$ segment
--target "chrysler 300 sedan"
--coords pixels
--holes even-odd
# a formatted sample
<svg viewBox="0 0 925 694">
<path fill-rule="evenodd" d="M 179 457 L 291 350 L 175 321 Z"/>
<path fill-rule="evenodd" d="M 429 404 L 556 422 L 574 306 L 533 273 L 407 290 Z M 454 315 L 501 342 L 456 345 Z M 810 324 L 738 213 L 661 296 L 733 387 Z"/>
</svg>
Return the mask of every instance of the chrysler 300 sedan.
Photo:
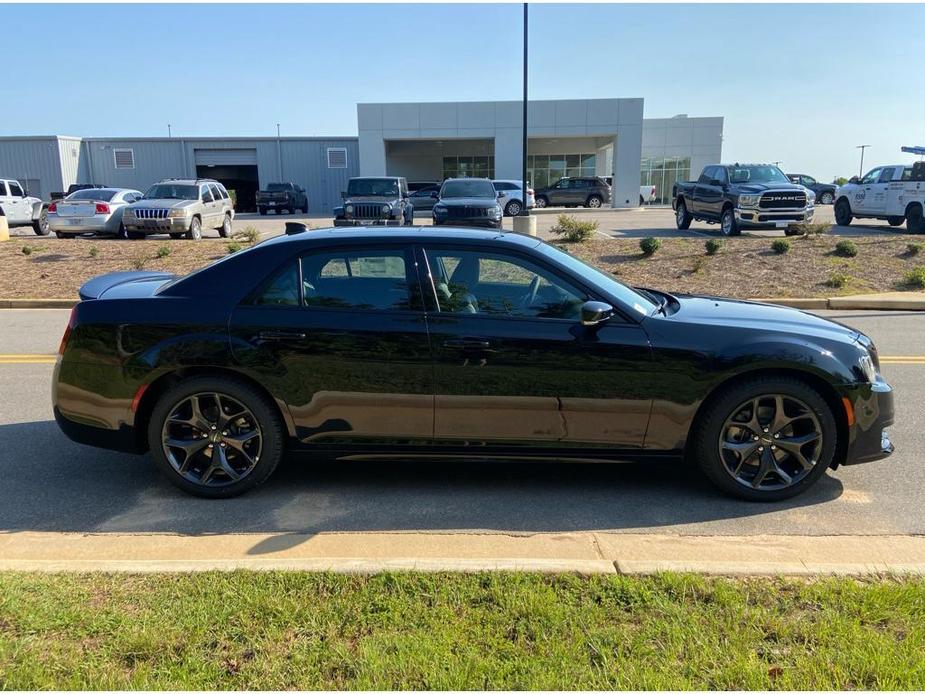
<svg viewBox="0 0 925 694">
<path fill-rule="evenodd" d="M 629 287 L 558 248 L 531 237 L 495 231 L 345 228 L 305 232 L 294 226 L 286 234 L 222 259 L 183 278 L 148 271 L 103 275 L 84 284 L 62 341 L 54 381 L 54 414 L 61 429 L 77 442 L 129 452 L 148 452 L 165 476 L 182 490 L 206 497 L 230 497 L 265 482 L 286 452 L 345 457 L 510 458 L 633 461 L 675 460 L 678 465 L 696 465 L 723 491 L 750 500 L 779 500 L 805 491 L 831 468 L 883 458 L 893 451 L 887 430 L 893 419 L 893 391 L 879 374 L 877 352 L 871 340 L 853 329 L 803 312 L 765 304 Z"/>
</svg>

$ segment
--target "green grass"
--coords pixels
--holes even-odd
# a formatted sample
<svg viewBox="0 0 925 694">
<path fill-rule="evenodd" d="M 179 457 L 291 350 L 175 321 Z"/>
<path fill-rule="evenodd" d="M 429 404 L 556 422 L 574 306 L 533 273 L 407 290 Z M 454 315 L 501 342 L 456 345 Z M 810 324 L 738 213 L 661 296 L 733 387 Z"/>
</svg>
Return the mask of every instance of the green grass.
<svg viewBox="0 0 925 694">
<path fill-rule="evenodd" d="M 384 574 L 372 576 L 239 572 L 231 573 L 120 575 L 0 573 L 0 687 L 8 689 L 82 688 L 279 689 L 626 689 L 911 689 L 925 687 L 925 581 L 828 579 L 808 582 L 778 579 L 711 579 L 688 575 L 644 577 L 513 574 Z"/>
</svg>

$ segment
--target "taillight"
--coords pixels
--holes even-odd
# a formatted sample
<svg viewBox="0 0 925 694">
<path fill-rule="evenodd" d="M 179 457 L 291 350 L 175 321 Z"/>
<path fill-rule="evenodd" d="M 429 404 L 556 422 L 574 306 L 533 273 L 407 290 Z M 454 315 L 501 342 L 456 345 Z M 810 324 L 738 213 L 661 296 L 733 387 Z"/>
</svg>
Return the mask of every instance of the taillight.
<svg viewBox="0 0 925 694">
<path fill-rule="evenodd" d="M 52 203 L 48 206 L 47 211 L 51 213 L 55 213 L 57 210 L 57 205 L 56 203 Z"/>
<path fill-rule="evenodd" d="M 95 214 L 110 214 L 110 206 L 105 203 L 101 203 L 97 202 L 96 205 L 96 209 Z"/>
<path fill-rule="evenodd" d="M 530 195 L 534 195 L 535 192 L 534 189 L 530 188 L 527 189 L 527 194 Z"/>
<path fill-rule="evenodd" d="M 63 355 L 65 351 L 69 338 L 76 321 L 76 314 L 77 308 L 75 305 L 71 311 L 68 323 L 59 345 L 58 352 L 59 355 Z"/>
</svg>

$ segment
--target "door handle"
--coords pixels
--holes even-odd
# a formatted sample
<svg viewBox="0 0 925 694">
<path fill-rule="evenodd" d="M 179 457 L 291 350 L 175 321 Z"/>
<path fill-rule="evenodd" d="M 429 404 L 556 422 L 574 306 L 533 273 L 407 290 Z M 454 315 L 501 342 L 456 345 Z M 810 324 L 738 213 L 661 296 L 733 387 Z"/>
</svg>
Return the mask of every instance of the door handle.
<svg viewBox="0 0 925 694">
<path fill-rule="evenodd" d="M 259 339 L 266 341 L 277 340 L 298 340 L 306 338 L 306 334 L 302 332 L 279 330 L 271 330 L 269 331 L 263 331 L 258 334 Z"/>
<path fill-rule="evenodd" d="M 443 345 L 447 348 L 464 349 L 486 349 L 490 347 L 490 343 L 489 341 L 477 338 L 453 338 L 444 341 Z"/>
</svg>

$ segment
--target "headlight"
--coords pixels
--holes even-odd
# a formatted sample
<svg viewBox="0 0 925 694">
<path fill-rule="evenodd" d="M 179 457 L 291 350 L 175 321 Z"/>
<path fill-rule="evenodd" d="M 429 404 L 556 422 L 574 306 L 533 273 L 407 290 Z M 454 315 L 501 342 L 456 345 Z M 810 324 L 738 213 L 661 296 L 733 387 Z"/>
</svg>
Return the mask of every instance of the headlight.
<svg viewBox="0 0 925 694">
<path fill-rule="evenodd" d="M 502 215 L 502 211 L 500 207 L 496 206 L 490 210 L 490 216 L 496 218 L 501 217 Z"/>
<path fill-rule="evenodd" d="M 739 197 L 739 202 L 740 206 L 746 206 L 751 207 L 756 206 L 759 202 L 762 194 L 741 194 Z"/>
<path fill-rule="evenodd" d="M 391 206 L 388 204 L 384 204 L 383 206 L 382 204 L 381 212 L 384 214 L 389 214 L 391 211 Z"/>
<path fill-rule="evenodd" d="M 190 215 L 190 211 L 186 208 L 181 208 L 177 209 L 172 209 L 168 211 L 167 218 L 185 218 Z"/>
<path fill-rule="evenodd" d="M 347 205 L 344 209 L 346 214 L 352 214 L 354 211 L 354 207 L 351 205 Z"/>
<path fill-rule="evenodd" d="M 807 204 L 811 205 L 814 204 L 816 197 L 815 193 L 812 191 L 807 189 Z"/>
<path fill-rule="evenodd" d="M 872 383 L 876 382 L 878 374 L 873 359 L 869 353 L 864 353 L 859 360 L 859 365 L 861 370 L 869 382 Z"/>
<path fill-rule="evenodd" d="M 433 211 L 435 215 L 442 215 L 447 213 L 447 208 L 441 205 L 437 205 L 433 207 Z"/>
</svg>

